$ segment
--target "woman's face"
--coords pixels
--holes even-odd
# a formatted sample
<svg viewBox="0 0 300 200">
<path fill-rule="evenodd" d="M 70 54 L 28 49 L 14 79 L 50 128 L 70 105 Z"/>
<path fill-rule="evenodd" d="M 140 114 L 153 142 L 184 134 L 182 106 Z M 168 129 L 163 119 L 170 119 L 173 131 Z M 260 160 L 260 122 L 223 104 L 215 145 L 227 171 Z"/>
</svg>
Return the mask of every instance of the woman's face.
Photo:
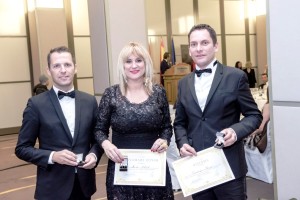
<svg viewBox="0 0 300 200">
<path fill-rule="evenodd" d="M 239 68 L 242 68 L 242 62 L 239 62 L 238 65 Z"/>
<path fill-rule="evenodd" d="M 135 54 L 131 54 L 127 59 L 124 64 L 124 71 L 128 82 L 131 81 L 143 80 L 144 79 L 145 69 L 145 63 L 143 58 Z"/>
</svg>

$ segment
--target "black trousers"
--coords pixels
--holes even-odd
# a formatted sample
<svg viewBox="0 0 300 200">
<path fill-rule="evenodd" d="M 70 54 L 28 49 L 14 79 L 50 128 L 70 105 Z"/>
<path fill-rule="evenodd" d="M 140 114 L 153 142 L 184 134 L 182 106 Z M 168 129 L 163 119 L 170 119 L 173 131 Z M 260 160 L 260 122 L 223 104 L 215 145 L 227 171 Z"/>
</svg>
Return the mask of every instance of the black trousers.
<svg viewBox="0 0 300 200">
<path fill-rule="evenodd" d="M 67 200 L 91 200 L 91 197 L 85 197 L 82 190 L 80 186 L 80 184 L 77 173 L 76 172 L 75 179 L 73 188 L 70 198 Z"/>
<path fill-rule="evenodd" d="M 246 177 L 242 177 L 225 183 L 206 190 L 200 192 L 193 195 L 192 196 L 193 200 L 245 200 L 247 199 L 246 184 Z"/>
</svg>

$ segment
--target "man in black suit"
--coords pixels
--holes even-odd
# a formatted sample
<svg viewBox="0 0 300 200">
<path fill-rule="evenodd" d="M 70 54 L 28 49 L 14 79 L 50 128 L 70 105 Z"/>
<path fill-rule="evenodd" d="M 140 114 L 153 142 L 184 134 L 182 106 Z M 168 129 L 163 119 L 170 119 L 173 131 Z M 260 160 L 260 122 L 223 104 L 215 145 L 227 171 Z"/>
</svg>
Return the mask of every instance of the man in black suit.
<svg viewBox="0 0 300 200">
<path fill-rule="evenodd" d="M 268 77 L 267 73 L 262 73 L 261 76 L 262 84 L 259 85 L 259 89 L 261 89 L 266 90 L 268 86 Z"/>
<path fill-rule="evenodd" d="M 224 145 L 223 150 L 236 179 L 200 192 L 193 195 L 193 199 L 199 200 L 214 199 L 225 199 L 239 200 L 246 199 L 246 175 L 247 169 L 244 151 L 243 138 L 251 133 L 258 128 L 262 120 L 262 115 L 253 99 L 248 85 L 248 81 L 245 73 L 241 70 L 231 67 L 224 66 L 216 60 L 215 55 L 218 50 L 218 46 L 216 34 L 213 28 L 205 24 L 194 25 L 188 34 L 189 48 L 189 52 L 196 65 L 196 71 L 189 74 L 179 81 L 174 128 L 177 145 L 180 151 L 181 156 L 195 156 L 197 152 L 213 146 L 216 141 L 216 132 L 221 132 L 224 136 Z M 240 121 L 241 114 L 245 117 Z"/>
<path fill-rule="evenodd" d="M 161 83 L 164 87 L 164 83 L 163 76 L 162 76 L 165 72 L 165 71 L 171 67 L 170 60 L 170 53 L 166 52 L 165 52 L 163 56 L 163 60 L 161 61 L 160 66 Z"/>
<path fill-rule="evenodd" d="M 58 47 L 51 50 L 48 55 L 48 66 L 47 71 L 53 82 L 53 88 L 46 92 L 40 94 L 29 99 L 23 114 L 23 120 L 18 139 L 15 151 L 17 157 L 23 160 L 37 165 L 37 180 L 34 198 L 40 200 L 52 200 L 56 199 L 63 200 L 89 200 L 96 190 L 95 173 L 95 169 L 101 157 L 102 152 L 94 140 L 93 131 L 96 118 L 97 102 L 95 97 L 86 93 L 74 90 L 73 79 L 77 71 L 75 60 L 67 47 Z M 38 146 L 35 145 L 38 138 Z"/>
</svg>

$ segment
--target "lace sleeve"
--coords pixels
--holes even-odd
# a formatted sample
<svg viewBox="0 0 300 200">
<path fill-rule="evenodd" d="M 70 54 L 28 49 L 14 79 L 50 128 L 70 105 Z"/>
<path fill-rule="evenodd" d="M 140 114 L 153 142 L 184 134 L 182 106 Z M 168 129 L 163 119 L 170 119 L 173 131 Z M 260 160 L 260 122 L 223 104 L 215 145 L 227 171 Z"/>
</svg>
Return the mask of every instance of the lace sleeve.
<svg viewBox="0 0 300 200">
<path fill-rule="evenodd" d="M 96 124 L 94 132 L 96 141 L 97 141 L 100 146 L 100 148 L 103 141 L 108 139 L 110 124 L 112 109 L 110 102 L 112 97 L 111 92 L 108 87 L 108 89 L 106 89 L 100 102 L 97 111 L 97 119 Z"/>
<path fill-rule="evenodd" d="M 169 104 L 167 98 L 165 89 L 162 86 L 160 91 L 159 89 L 159 101 L 161 105 L 162 113 L 163 117 L 162 124 L 161 126 L 162 130 L 160 134 L 160 138 L 165 139 L 168 141 L 168 145 L 172 136 L 172 129 L 170 113 L 169 108 Z"/>
</svg>

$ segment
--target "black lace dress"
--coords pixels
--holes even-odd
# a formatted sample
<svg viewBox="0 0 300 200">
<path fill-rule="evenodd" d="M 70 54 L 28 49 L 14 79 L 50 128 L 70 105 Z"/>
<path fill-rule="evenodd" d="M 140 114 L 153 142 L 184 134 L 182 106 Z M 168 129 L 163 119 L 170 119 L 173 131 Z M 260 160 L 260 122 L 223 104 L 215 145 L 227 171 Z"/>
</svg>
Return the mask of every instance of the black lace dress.
<svg viewBox="0 0 300 200">
<path fill-rule="evenodd" d="M 121 149 L 150 149 L 155 141 L 159 138 L 165 139 L 169 142 L 172 135 L 172 129 L 169 111 L 169 106 L 164 88 L 158 85 L 154 85 L 153 88 L 154 92 L 147 100 L 140 104 L 130 103 L 126 97 L 122 96 L 119 85 L 115 85 L 106 89 L 99 105 L 97 117 L 97 122 L 95 132 L 96 141 L 101 145 L 104 140 L 108 139 L 109 128 L 111 127 L 112 131 L 112 143 Z M 113 184 L 115 163 L 109 159 L 107 171 L 106 184 L 107 196 L 108 200 L 167 200 L 174 199 L 172 188 L 171 179 L 168 167 L 166 167 L 166 186 L 162 187 L 144 186 L 127 186 L 115 185 Z"/>
</svg>

